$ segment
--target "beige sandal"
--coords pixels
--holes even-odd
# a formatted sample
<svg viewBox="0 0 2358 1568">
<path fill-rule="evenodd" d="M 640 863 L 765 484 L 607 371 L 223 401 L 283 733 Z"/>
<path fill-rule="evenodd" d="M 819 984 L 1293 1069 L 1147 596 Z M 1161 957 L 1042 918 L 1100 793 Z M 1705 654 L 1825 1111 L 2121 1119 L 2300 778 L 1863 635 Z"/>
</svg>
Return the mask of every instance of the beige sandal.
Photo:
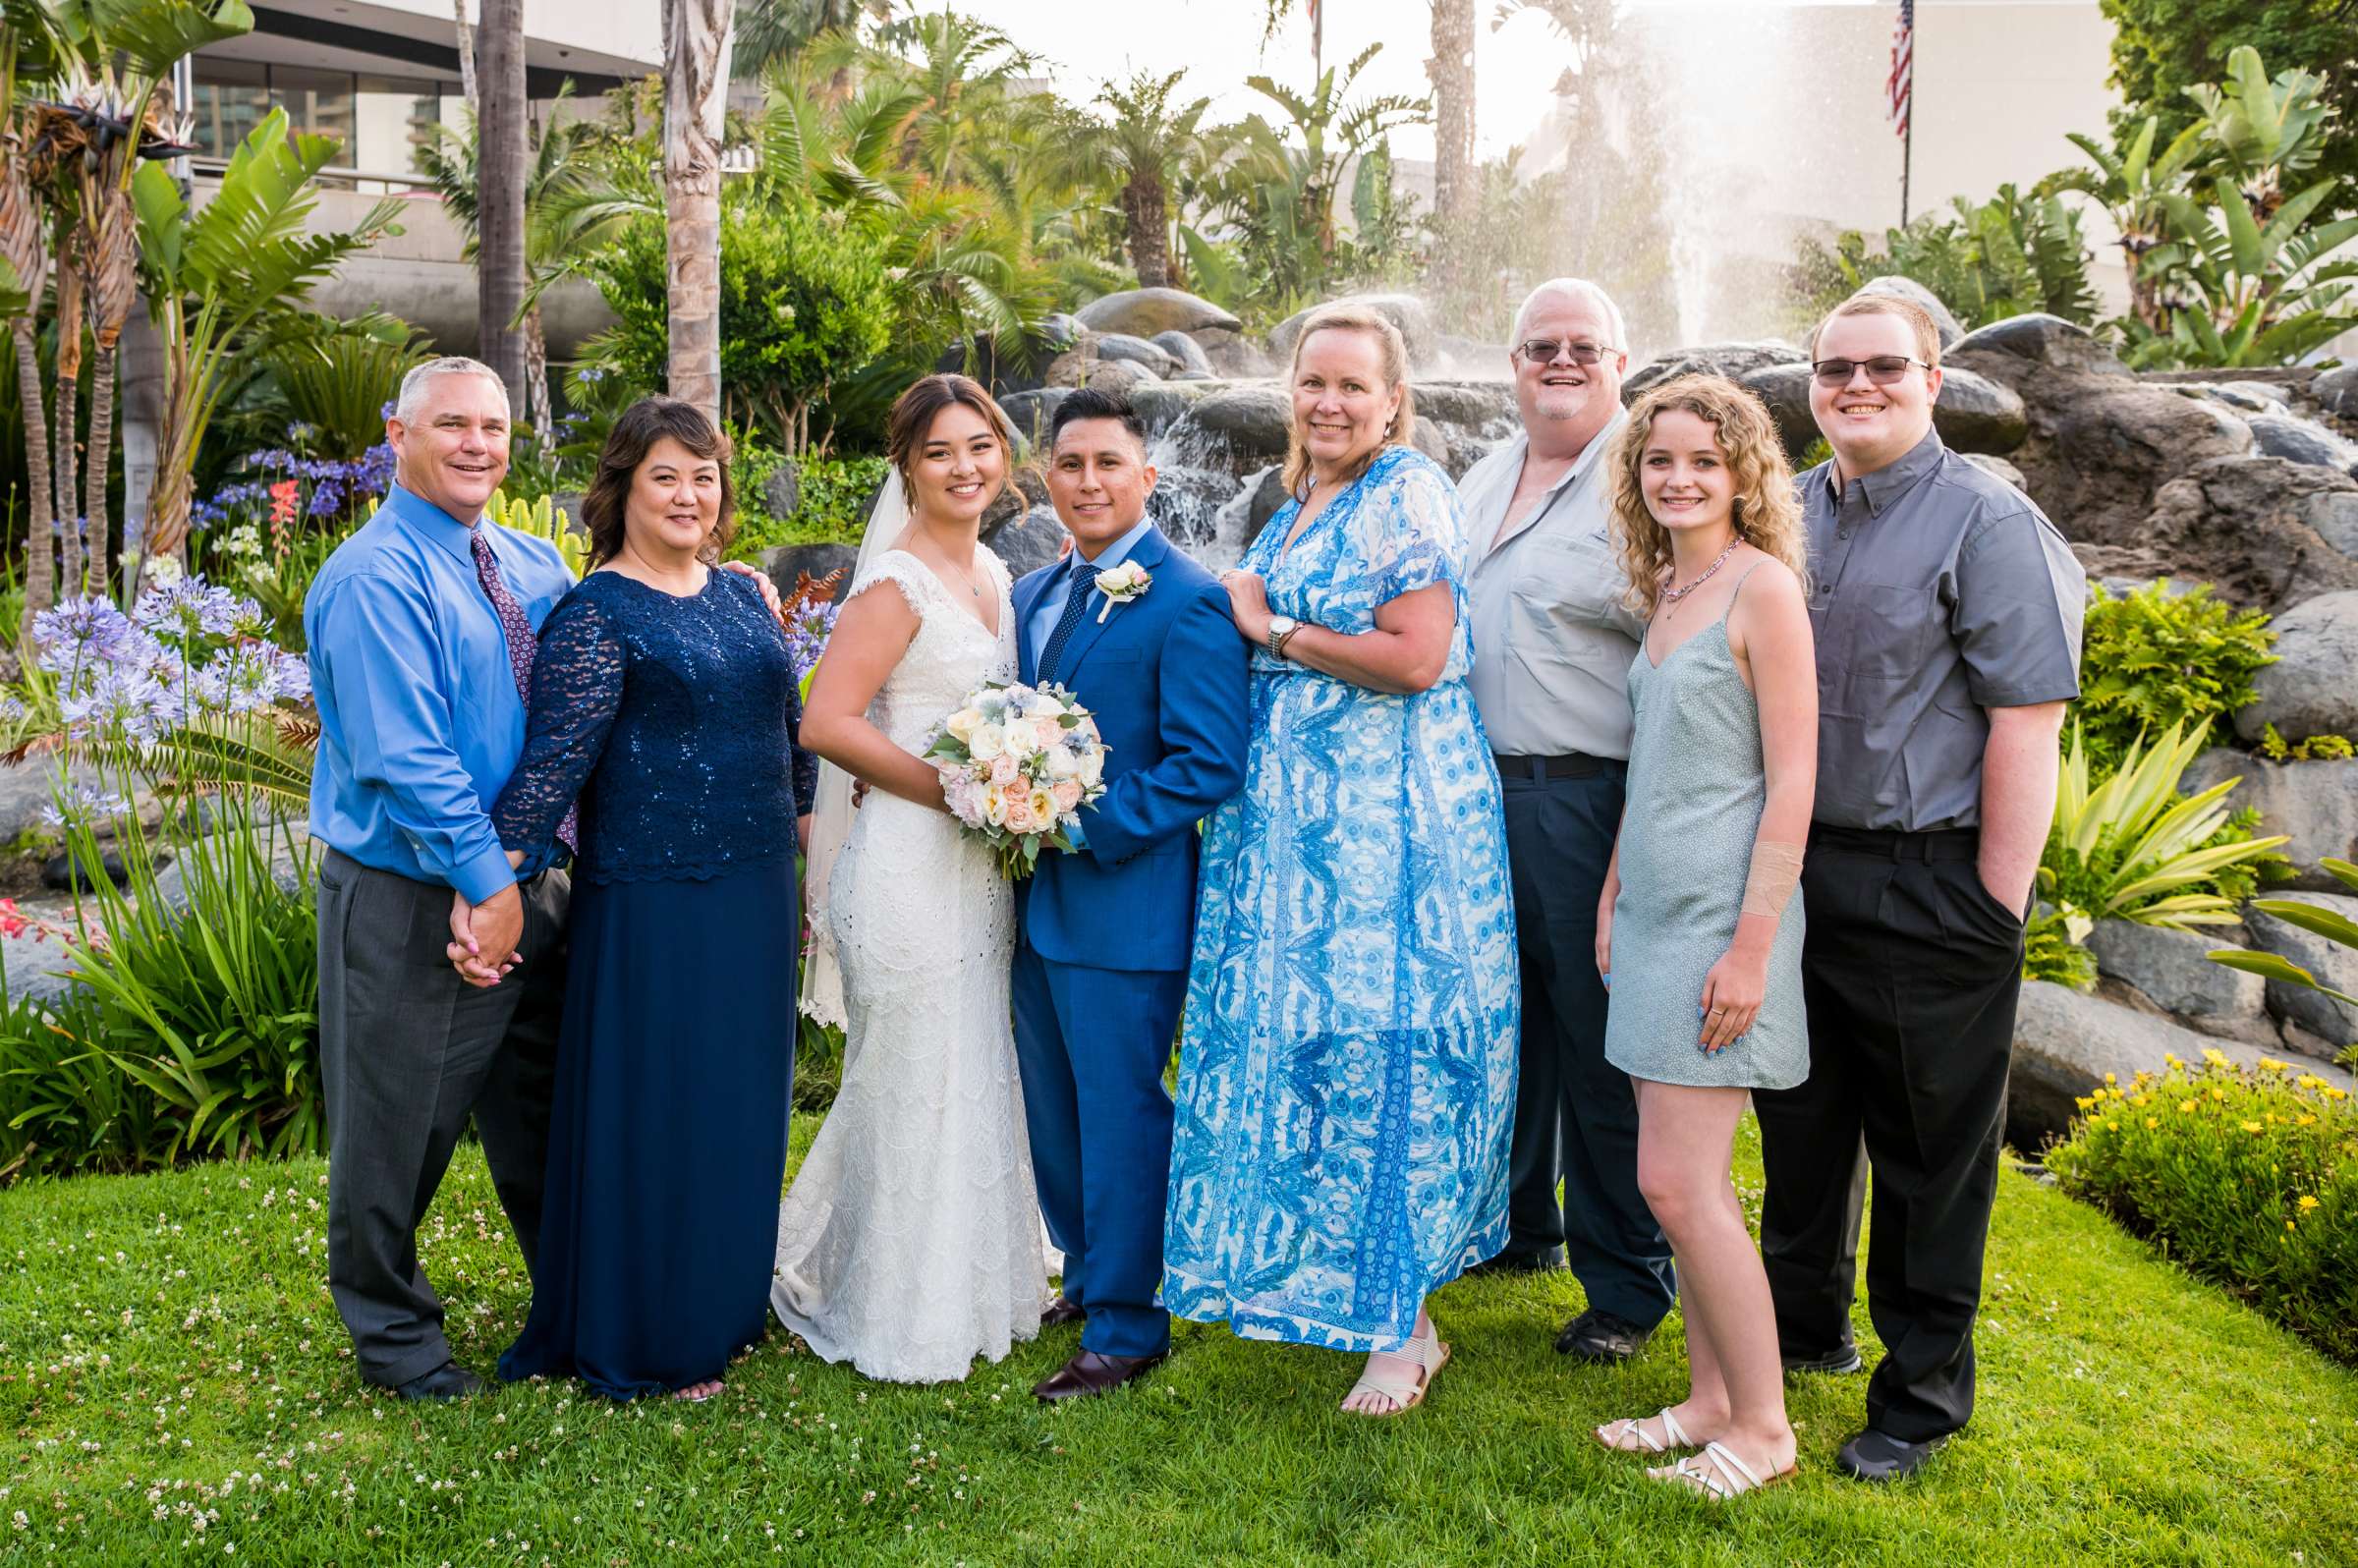
<svg viewBox="0 0 2358 1568">
<path fill-rule="evenodd" d="M 1684 1430 L 1669 1407 L 1664 1407 L 1657 1415 L 1662 1427 L 1663 1438 L 1657 1441 L 1643 1426 L 1644 1418 L 1627 1418 L 1592 1429 L 1597 1440 L 1610 1451 L 1653 1455 L 1701 1446 Z"/>
<path fill-rule="evenodd" d="M 1400 1415 L 1422 1403 L 1433 1377 L 1451 1360 L 1451 1347 L 1438 1338 L 1437 1325 L 1429 1322 L 1430 1332 L 1425 1338 L 1412 1337 L 1402 1352 L 1388 1353 L 1415 1360 L 1418 1372 L 1413 1381 L 1394 1373 L 1375 1372 L 1372 1363 L 1346 1396 L 1346 1402 L 1364 1392 L 1378 1394 L 1392 1401 L 1395 1408 L 1389 1412 L 1348 1411 L 1344 1413 L 1378 1418 Z"/>
<path fill-rule="evenodd" d="M 1678 1461 L 1675 1465 L 1648 1470 L 1650 1478 L 1665 1483 L 1679 1484 L 1713 1501 L 1722 1501 L 1786 1481 L 1797 1474 L 1797 1466 L 1789 1466 L 1764 1479 L 1719 1442 L 1707 1442 L 1701 1454 Z"/>
</svg>

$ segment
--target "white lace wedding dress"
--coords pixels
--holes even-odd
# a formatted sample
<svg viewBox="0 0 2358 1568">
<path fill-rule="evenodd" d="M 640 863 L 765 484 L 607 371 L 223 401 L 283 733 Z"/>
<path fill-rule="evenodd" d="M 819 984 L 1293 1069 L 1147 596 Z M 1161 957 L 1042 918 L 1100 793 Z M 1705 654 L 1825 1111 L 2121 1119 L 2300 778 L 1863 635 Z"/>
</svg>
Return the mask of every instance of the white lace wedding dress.
<svg viewBox="0 0 2358 1568">
<path fill-rule="evenodd" d="M 827 883 L 826 916 L 842 973 L 847 1043 L 840 1092 L 781 1206 L 772 1306 L 780 1320 L 821 1356 L 879 1379 L 914 1383 L 964 1379 L 978 1352 L 995 1361 L 1036 1333 L 1047 1296 L 1045 1260 L 1010 1023 L 1009 969 L 1014 936 L 1013 888 L 950 815 L 871 789 L 855 816 Z M 934 726 L 986 679 L 1014 680 L 1018 636 L 1005 564 L 982 548 L 975 564 L 996 590 L 997 637 L 913 554 L 887 550 L 852 588 L 855 595 L 880 581 L 894 583 L 921 619 L 920 631 L 869 708 L 869 718 L 897 745 L 917 753 Z"/>
</svg>

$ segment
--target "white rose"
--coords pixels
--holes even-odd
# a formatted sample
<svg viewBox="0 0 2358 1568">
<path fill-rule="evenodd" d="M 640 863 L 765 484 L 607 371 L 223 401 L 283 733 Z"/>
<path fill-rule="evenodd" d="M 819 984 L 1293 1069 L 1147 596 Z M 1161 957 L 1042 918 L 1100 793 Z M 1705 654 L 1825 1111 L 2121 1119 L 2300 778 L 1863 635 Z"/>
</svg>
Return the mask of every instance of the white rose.
<svg viewBox="0 0 2358 1568">
<path fill-rule="evenodd" d="M 975 724 L 964 738 L 971 756 L 978 761 L 988 762 L 1008 750 L 1006 731 L 999 725 L 985 721 Z"/>
<path fill-rule="evenodd" d="M 1080 762 L 1068 746 L 1060 744 L 1049 748 L 1045 751 L 1043 764 L 1046 777 L 1056 782 L 1076 777 L 1080 770 Z"/>
<path fill-rule="evenodd" d="M 1087 785 L 1094 788 L 1101 781 L 1104 757 L 1103 750 L 1099 749 L 1086 752 L 1080 759 L 1079 775 Z"/>
<path fill-rule="evenodd" d="M 1005 819 L 1007 791 L 997 786 L 985 786 L 981 792 L 981 804 L 984 820 L 991 825 L 1002 825 Z"/>
<path fill-rule="evenodd" d="M 1028 722 L 1018 722 L 1005 727 L 999 731 L 999 742 L 1002 749 L 1021 759 L 1036 756 L 1040 749 L 1035 727 Z"/>
<path fill-rule="evenodd" d="M 1026 707 L 1027 716 L 1034 718 L 1052 718 L 1062 716 L 1067 710 L 1064 704 L 1053 696 L 1043 692 L 1035 695 Z"/>
<path fill-rule="evenodd" d="M 963 742 L 967 740 L 975 728 L 983 723 L 983 715 L 977 709 L 970 706 L 961 709 L 949 716 L 944 725 L 948 733 Z"/>
</svg>

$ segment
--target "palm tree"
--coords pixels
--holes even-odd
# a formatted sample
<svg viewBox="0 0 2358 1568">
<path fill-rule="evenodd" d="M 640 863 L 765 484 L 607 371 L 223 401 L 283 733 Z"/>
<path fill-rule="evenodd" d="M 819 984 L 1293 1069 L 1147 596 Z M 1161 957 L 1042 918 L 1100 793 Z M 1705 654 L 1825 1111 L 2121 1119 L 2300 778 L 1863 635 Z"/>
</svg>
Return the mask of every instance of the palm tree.
<svg viewBox="0 0 2358 1568">
<path fill-rule="evenodd" d="M 50 267 L 47 209 L 35 190 L 31 154 L 32 125 L 16 101 L 20 70 L 27 81 L 43 77 L 55 57 L 44 13 L 28 0 L 10 0 L 0 15 L 0 307 L 8 316 L 15 356 L 30 492 L 27 548 L 27 609 L 46 609 L 53 600 L 52 529 L 52 476 L 47 443 L 47 421 L 34 339 Z"/>
<path fill-rule="evenodd" d="M 891 0 L 750 0 L 738 11 L 732 61 L 732 78 L 742 81 L 765 78 L 778 66 L 792 59 L 821 35 L 830 32 L 853 33 L 863 17 L 885 20 L 892 10 Z M 829 99 L 839 99 L 849 91 L 854 70 L 849 59 L 838 59 L 831 67 L 822 90 Z"/>
<path fill-rule="evenodd" d="M 1087 154 L 1121 182 L 1120 204 L 1126 229 L 1126 247 L 1141 287 L 1167 287 L 1171 278 L 1169 192 L 1181 170 L 1207 161 L 1208 140 L 1199 127 L 1211 102 L 1207 96 L 1174 106 L 1170 100 L 1184 70 L 1162 76 L 1141 71 L 1120 86 L 1106 86 L 1095 100 L 1110 113 L 1110 122 L 1086 140 Z"/>
<path fill-rule="evenodd" d="M 1470 215 L 1477 193 L 1474 175 L 1474 150 L 1476 124 L 1475 0 L 1431 0 L 1431 35 L 1432 54 L 1426 67 L 1433 91 L 1435 145 L 1435 216 L 1455 234 Z M 1445 243 L 1438 249 L 1444 260 L 1459 253 L 1459 247 Z"/>
<path fill-rule="evenodd" d="M 669 393 L 701 408 L 717 424 L 721 417 L 719 277 L 721 107 L 725 82 L 722 54 L 734 0 L 663 0 L 664 112 L 663 160 L 669 253 L 668 316 L 670 345 Z"/>
<path fill-rule="evenodd" d="M 527 81 L 524 53 L 523 0 L 483 0 L 477 35 L 477 69 L 480 101 L 477 131 L 479 144 L 476 254 L 478 287 L 477 327 L 481 360 L 496 371 L 518 402 L 525 401 L 528 384 L 524 337 L 517 323 L 523 309 L 526 285 L 525 228 L 526 224 L 525 173 L 529 157 Z"/>
</svg>

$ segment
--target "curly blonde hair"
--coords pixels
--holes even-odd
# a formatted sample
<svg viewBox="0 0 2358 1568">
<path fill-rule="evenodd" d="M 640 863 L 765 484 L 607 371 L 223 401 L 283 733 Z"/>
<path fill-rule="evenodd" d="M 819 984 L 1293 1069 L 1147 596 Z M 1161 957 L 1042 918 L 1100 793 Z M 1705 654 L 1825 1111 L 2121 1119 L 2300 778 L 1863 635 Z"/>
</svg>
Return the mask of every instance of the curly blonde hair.
<svg viewBox="0 0 2358 1568">
<path fill-rule="evenodd" d="M 1628 584 L 1627 601 L 1651 619 L 1669 575 L 1672 559 L 1670 534 L 1646 506 L 1641 480 L 1643 460 L 1655 418 L 1666 411 L 1684 411 L 1712 425 L 1736 482 L 1731 516 L 1738 537 L 1784 564 L 1806 585 L 1808 557 L 1807 536 L 1793 476 L 1771 419 L 1758 398 L 1732 381 L 1714 374 L 1688 374 L 1649 390 L 1638 400 L 1607 457 L 1617 553 Z"/>
</svg>

